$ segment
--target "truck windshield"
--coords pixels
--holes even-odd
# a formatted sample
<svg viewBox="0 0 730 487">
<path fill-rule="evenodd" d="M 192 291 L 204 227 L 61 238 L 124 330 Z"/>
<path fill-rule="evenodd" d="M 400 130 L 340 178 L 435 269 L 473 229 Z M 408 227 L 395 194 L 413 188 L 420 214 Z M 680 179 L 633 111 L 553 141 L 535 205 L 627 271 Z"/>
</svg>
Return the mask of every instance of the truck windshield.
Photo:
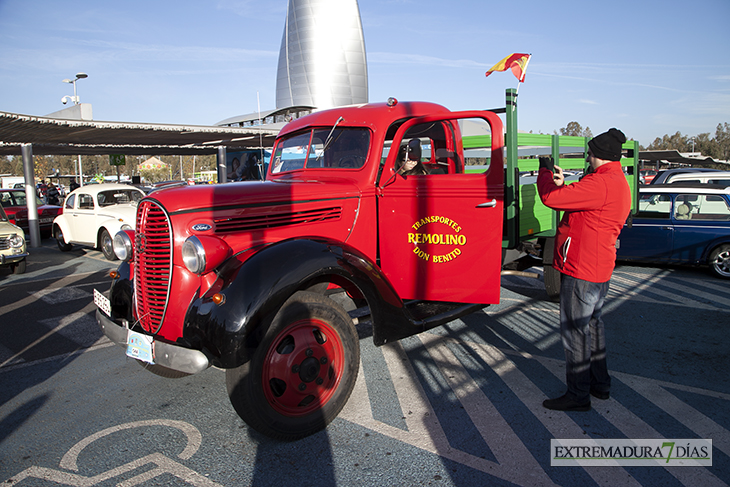
<svg viewBox="0 0 730 487">
<path fill-rule="evenodd" d="M 358 169 L 364 166 L 368 153 L 370 142 L 370 133 L 368 129 L 354 128 L 340 128 L 332 129 L 322 128 L 291 136 L 279 142 L 273 157 L 272 174 L 303 169 Z M 325 145 L 329 135 L 329 141 Z"/>
</svg>

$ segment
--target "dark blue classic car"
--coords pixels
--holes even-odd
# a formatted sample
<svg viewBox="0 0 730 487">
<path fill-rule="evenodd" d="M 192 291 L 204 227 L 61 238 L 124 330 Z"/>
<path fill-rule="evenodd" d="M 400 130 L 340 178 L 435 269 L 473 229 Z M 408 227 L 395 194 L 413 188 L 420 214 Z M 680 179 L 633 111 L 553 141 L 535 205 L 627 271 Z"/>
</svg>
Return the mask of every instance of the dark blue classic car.
<svg viewBox="0 0 730 487">
<path fill-rule="evenodd" d="M 712 273 L 722 278 L 730 279 L 730 187 L 688 184 L 684 185 L 657 185 L 645 186 L 640 189 L 638 213 L 628 220 L 619 236 L 617 260 L 656 263 L 695 264 L 708 265 Z"/>
</svg>

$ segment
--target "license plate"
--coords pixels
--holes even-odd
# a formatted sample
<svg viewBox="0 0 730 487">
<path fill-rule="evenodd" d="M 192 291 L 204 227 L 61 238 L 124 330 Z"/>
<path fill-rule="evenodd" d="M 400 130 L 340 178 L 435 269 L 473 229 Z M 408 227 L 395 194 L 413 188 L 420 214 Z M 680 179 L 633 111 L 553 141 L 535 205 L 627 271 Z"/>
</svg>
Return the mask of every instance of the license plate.
<svg viewBox="0 0 730 487">
<path fill-rule="evenodd" d="M 152 337 L 130 330 L 128 330 L 127 345 L 126 355 L 127 355 L 138 360 L 154 364 L 154 342 Z"/>
<path fill-rule="evenodd" d="M 50 223 L 53 221 L 53 218 L 41 218 L 39 221 L 41 224 Z"/>
<path fill-rule="evenodd" d="M 94 288 L 94 302 L 97 307 L 108 316 L 111 317 L 111 311 L 110 300 L 100 292 Z"/>
</svg>

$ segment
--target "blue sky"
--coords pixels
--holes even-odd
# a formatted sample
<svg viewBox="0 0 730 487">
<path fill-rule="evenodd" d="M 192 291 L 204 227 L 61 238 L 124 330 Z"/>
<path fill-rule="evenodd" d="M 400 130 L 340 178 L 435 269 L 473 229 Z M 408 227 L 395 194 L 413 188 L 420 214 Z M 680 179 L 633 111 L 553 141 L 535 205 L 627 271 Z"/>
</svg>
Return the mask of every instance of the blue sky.
<svg viewBox="0 0 730 487">
<path fill-rule="evenodd" d="M 368 60 L 370 101 L 385 101 L 390 95 L 402 100 L 422 100 L 440 103 L 453 110 L 504 107 L 504 89 L 518 86 L 511 72 L 483 76 L 486 70 L 511 52 L 525 52 L 533 55 L 519 93 L 519 130 L 551 133 L 575 120 L 596 134 L 615 126 L 645 146 L 664 134 L 714 134 L 717 124 L 730 121 L 730 0 L 589 2 L 585 1 L 395 0 L 359 0 Z M 61 81 L 83 71 L 90 76 L 76 83 L 81 101 L 92 104 L 95 120 L 198 124 L 204 125 L 257 110 L 257 93 L 261 109 L 275 109 L 275 77 L 288 0 L 212 0 L 206 1 L 0 0 L 0 110 L 40 116 L 62 109 L 61 97 L 74 94 L 72 86 Z"/>
</svg>

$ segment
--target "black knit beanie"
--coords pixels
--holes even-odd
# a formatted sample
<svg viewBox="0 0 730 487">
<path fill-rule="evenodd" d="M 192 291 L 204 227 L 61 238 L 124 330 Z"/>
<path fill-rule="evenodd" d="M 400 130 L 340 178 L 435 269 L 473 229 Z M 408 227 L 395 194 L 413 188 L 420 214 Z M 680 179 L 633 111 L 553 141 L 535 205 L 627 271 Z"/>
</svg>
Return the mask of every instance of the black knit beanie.
<svg viewBox="0 0 730 487">
<path fill-rule="evenodd" d="M 595 137 L 588 142 L 588 146 L 595 157 L 605 160 L 612 161 L 618 161 L 621 159 L 622 147 L 623 143 L 627 140 L 623 132 L 615 128 L 611 128 L 610 130 Z"/>
</svg>

